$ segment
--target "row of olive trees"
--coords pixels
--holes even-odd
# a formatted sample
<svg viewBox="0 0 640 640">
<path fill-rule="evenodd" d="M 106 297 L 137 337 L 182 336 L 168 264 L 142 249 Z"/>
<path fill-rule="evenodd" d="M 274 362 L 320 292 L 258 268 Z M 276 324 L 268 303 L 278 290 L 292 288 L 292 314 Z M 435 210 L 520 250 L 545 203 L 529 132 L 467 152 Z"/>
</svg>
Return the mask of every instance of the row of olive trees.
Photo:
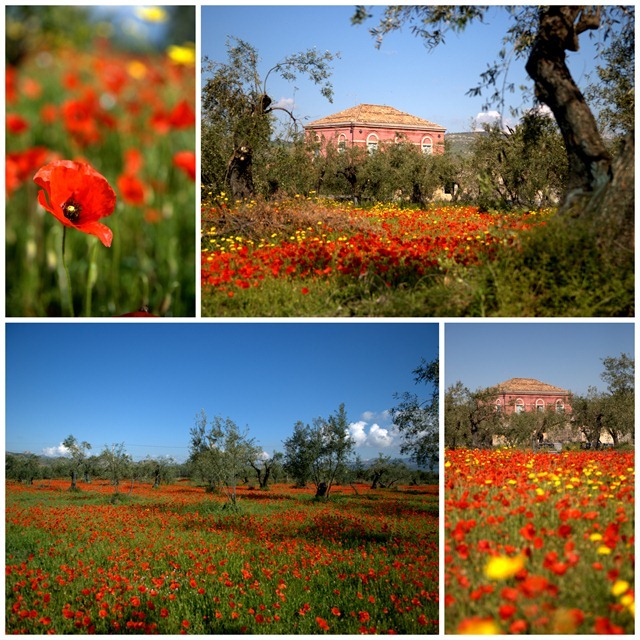
<svg viewBox="0 0 640 640">
<path fill-rule="evenodd" d="M 520 124 L 508 130 L 493 127 L 478 135 L 467 153 L 457 154 L 446 149 L 443 155 L 425 155 L 414 145 L 406 141 L 383 145 L 374 154 L 361 147 L 338 148 L 332 143 L 324 144 L 308 141 L 302 135 L 289 142 L 275 142 L 262 149 L 260 162 L 254 162 L 252 176 L 255 193 L 267 198 L 314 193 L 319 196 L 345 198 L 360 201 L 398 202 L 423 206 L 432 201 L 445 198 L 460 202 L 473 202 L 485 208 L 537 207 L 556 204 L 564 190 L 567 177 L 567 161 L 561 136 L 553 120 L 536 112 L 531 112 L 525 116 Z M 227 191 L 224 171 L 209 171 L 208 175 L 208 190 L 213 194 Z"/>
<path fill-rule="evenodd" d="M 603 359 L 604 370 L 600 377 L 607 383 L 607 391 L 599 391 L 594 387 L 590 388 L 586 396 L 573 396 L 571 403 L 572 411 L 570 415 L 558 413 L 552 408 L 542 411 L 505 414 L 495 411 L 495 401 L 496 390 L 492 388 L 471 391 L 460 382 L 448 387 L 445 396 L 445 446 L 455 449 L 460 447 L 487 448 L 492 446 L 496 435 L 513 447 L 530 447 L 532 443 L 541 441 L 544 434 L 550 434 L 564 429 L 569 421 L 574 432 L 582 434 L 591 447 L 598 448 L 601 435 L 608 434 L 616 446 L 626 437 L 634 438 L 634 360 L 624 353 L 617 357 L 610 357 Z"/>
<path fill-rule="evenodd" d="M 337 410 L 327 418 L 317 417 L 310 425 L 300 421 L 295 424 L 291 436 L 284 440 L 284 451 L 268 456 L 250 435 L 248 429 L 241 430 L 231 419 L 217 416 L 210 421 L 203 410 L 196 418 L 196 424 L 191 430 L 191 439 L 189 463 L 194 478 L 204 483 L 207 490 L 225 493 L 230 508 L 237 509 L 237 489 L 240 484 L 249 483 L 249 478 L 257 478 L 260 488 L 266 488 L 271 477 L 276 478 L 284 476 L 302 487 L 312 482 L 316 489 L 316 497 L 328 499 L 336 483 L 352 482 L 358 479 L 371 479 L 374 486 L 390 485 L 406 475 L 399 474 L 400 466 L 389 458 L 382 457 L 367 471 L 355 454 L 355 445 L 349 430 L 349 422 L 344 403 Z M 428 363 L 424 361 L 413 371 L 415 383 L 430 385 L 431 393 L 424 399 L 411 392 L 396 396 L 400 403 L 391 410 L 393 421 L 403 438 L 401 453 L 410 456 L 417 465 L 435 470 L 438 457 L 438 360 Z"/>
<path fill-rule="evenodd" d="M 121 484 L 128 483 L 131 487 L 136 482 L 149 482 L 155 487 L 168 482 L 185 470 L 168 457 L 148 458 L 135 462 L 121 443 L 105 446 L 99 455 L 89 455 L 92 446 L 87 442 L 80 442 L 72 434 L 62 442 L 69 455 L 48 461 L 32 453 L 16 454 L 6 454 L 6 478 L 31 485 L 34 481 L 65 477 L 70 478 L 69 490 L 79 490 L 79 483 L 90 484 L 94 479 L 110 481 L 116 493 L 120 490 Z"/>
</svg>

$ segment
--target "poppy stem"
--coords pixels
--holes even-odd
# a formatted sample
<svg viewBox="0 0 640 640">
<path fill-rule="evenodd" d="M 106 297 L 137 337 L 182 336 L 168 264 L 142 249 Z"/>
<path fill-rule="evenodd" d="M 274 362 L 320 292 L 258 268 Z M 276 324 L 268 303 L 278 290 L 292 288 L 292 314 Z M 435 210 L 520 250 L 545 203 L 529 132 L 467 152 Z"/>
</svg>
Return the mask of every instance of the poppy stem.
<svg viewBox="0 0 640 640">
<path fill-rule="evenodd" d="M 85 317 L 91 317 L 92 295 L 92 291 L 97 279 L 97 265 L 95 259 L 96 256 L 97 242 L 93 242 L 90 252 L 89 268 L 88 270 L 86 291 L 85 300 Z"/>
<path fill-rule="evenodd" d="M 72 317 L 74 317 L 73 299 L 70 275 L 66 261 L 65 251 L 66 239 L 66 235 L 67 227 L 63 225 L 62 248 L 62 261 L 66 276 L 67 284 L 68 299 L 70 315 Z"/>
</svg>

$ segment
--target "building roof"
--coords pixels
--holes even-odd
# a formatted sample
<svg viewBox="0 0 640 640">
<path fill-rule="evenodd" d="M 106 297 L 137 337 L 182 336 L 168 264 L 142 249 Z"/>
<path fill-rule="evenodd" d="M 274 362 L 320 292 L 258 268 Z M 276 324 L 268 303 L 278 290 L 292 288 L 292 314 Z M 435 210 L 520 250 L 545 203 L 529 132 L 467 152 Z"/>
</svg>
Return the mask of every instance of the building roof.
<svg viewBox="0 0 640 640">
<path fill-rule="evenodd" d="M 342 125 L 349 124 L 387 126 L 401 126 L 415 128 L 424 128 L 445 130 L 445 128 L 430 121 L 409 114 L 388 106 L 365 104 L 361 104 L 312 122 L 305 126 L 310 128 L 317 127 Z"/>
<path fill-rule="evenodd" d="M 531 378 L 512 378 L 495 386 L 503 393 L 529 393 L 552 394 L 569 394 L 569 391 Z"/>
</svg>

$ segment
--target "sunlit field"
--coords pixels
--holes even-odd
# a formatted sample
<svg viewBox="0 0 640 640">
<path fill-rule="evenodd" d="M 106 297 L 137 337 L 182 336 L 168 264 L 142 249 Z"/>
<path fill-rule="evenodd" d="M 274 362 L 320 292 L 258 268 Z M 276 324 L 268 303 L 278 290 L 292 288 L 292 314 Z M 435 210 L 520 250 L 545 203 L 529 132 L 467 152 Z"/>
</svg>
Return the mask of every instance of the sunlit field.
<svg viewBox="0 0 640 640">
<path fill-rule="evenodd" d="M 45 480 L 31 487 L 9 482 L 6 500 L 6 633 L 189 634 L 247 633 L 252 634 L 343 634 L 394 633 L 433 634 L 438 632 L 438 487 L 404 487 L 397 490 L 371 490 L 365 485 L 337 487 L 328 502 L 314 500 L 314 490 L 275 485 L 268 491 L 239 488 L 238 514 L 223 508 L 224 500 L 184 481 L 152 490 L 149 485 L 120 486 L 120 495 L 114 498 L 114 487 L 104 483 L 79 484 L 81 492 L 68 492 L 69 481 Z"/>
<path fill-rule="evenodd" d="M 536 211 L 507 214 L 479 211 L 478 207 L 436 206 L 421 210 L 381 204 L 367 208 L 301 197 L 274 206 L 253 201 L 238 208 L 229 204 L 225 193 L 202 205 L 202 283 L 203 315 L 448 315 L 447 311 L 466 302 L 456 299 L 464 288 L 463 276 L 480 263 L 490 261 L 500 247 L 511 247 L 516 251 L 521 237 L 533 228 L 545 225 L 553 212 Z M 482 312 L 482 301 L 477 311 Z M 463 295 L 478 293 L 467 291 Z"/>
<path fill-rule="evenodd" d="M 634 588 L 634 454 L 618 452 L 566 452 L 559 454 L 522 452 L 510 450 L 484 451 L 457 450 L 446 452 L 445 527 L 445 629 L 447 633 L 490 634 L 633 634 L 635 609 Z"/>
<path fill-rule="evenodd" d="M 91 50 L 79 50 L 68 40 L 57 48 L 30 49 L 19 65 L 6 67 L 6 310 L 8 316 L 118 316 L 147 308 L 150 314 L 164 316 L 192 316 L 195 312 L 195 68 L 193 51 L 178 46 L 161 53 L 136 54 L 119 51 L 106 39 L 97 37 Z M 115 205 L 101 209 L 88 185 L 54 177 L 47 198 L 51 213 L 41 206 L 34 177 L 41 168 L 63 160 L 85 162 L 104 178 L 117 197 Z M 83 227 L 83 216 L 99 216 L 109 237 L 96 234 L 93 219 Z"/>
</svg>

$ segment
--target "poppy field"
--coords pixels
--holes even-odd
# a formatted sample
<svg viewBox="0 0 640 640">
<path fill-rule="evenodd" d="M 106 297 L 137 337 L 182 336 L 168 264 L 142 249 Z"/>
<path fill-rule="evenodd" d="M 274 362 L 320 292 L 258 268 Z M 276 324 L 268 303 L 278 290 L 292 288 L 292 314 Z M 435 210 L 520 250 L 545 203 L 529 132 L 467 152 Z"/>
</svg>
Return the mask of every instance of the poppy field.
<svg viewBox="0 0 640 640">
<path fill-rule="evenodd" d="M 6 65 L 6 312 L 8 316 L 121 316 L 141 311 L 157 316 L 193 316 L 195 312 L 195 60 L 193 40 L 164 48 L 131 50 L 117 46 L 100 22 L 93 29 L 90 47 L 77 45 L 72 36 L 60 39 L 26 32 L 22 40 L 25 50 Z M 30 21 L 12 20 L 8 13 L 9 32 L 27 29 Z M 42 8 L 43 18 L 63 8 Z"/>
<path fill-rule="evenodd" d="M 445 631 L 449 633 L 478 634 L 633 634 L 635 609 L 634 586 L 634 454 L 613 451 L 577 451 L 558 454 L 525 452 L 512 450 L 456 450 L 445 453 Z"/>
<path fill-rule="evenodd" d="M 269 207 L 261 222 L 268 217 L 268 223 L 243 227 L 242 220 L 256 220 L 252 207 L 259 209 L 265 206 L 253 201 L 238 209 L 230 206 L 224 193 L 203 205 L 201 273 L 203 315 L 253 315 L 252 304 L 261 297 L 266 302 L 258 308 L 266 315 L 345 315 L 350 314 L 349 296 L 381 302 L 390 297 L 439 282 L 445 289 L 461 269 L 470 268 L 493 257 L 498 248 L 513 245 L 519 235 L 533 227 L 543 225 L 551 215 L 550 211 L 507 214 L 481 212 L 477 207 L 447 206 L 419 210 L 380 204 L 367 208 L 301 197 Z M 397 314 L 416 315 L 410 309 L 396 308 Z M 375 306 L 363 313 L 379 314 L 380 306 Z M 284 300 L 295 301 L 288 308 Z M 396 315 L 391 307 L 389 315 Z"/>
<path fill-rule="evenodd" d="M 396 491 L 372 490 L 365 486 L 337 488 L 330 501 L 315 501 L 314 490 L 275 485 L 268 491 L 238 488 L 240 513 L 224 510 L 224 500 L 184 481 L 152 490 L 149 485 L 138 485 L 114 499 L 113 487 L 99 481 L 80 485 L 81 492 L 68 492 L 69 480 L 49 480 L 31 487 L 8 482 L 6 496 L 6 632 L 14 634 L 76 633 L 207 634 L 227 633 L 268 634 L 350 634 L 389 633 L 433 634 L 438 632 L 438 487 L 404 487 Z"/>
</svg>

